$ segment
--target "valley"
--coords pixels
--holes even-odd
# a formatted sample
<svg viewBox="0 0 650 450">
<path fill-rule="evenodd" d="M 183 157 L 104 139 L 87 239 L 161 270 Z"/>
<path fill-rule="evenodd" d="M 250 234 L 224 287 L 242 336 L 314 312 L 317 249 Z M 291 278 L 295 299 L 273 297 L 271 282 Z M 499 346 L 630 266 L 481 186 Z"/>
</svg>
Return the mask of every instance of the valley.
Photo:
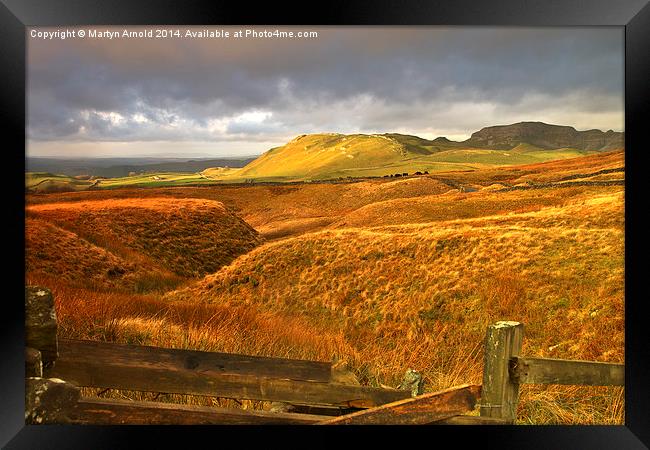
<svg viewBox="0 0 650 450">
<path fill-rule="evenodd" d="M 486 326 L 498 320 L 516 320 L 526 324 L 525 353 L 530 356 L 616 362 L 624 362 L 624 293 L 625 159 L 623 150 L 550 150 L 519 143 L 509 150 L 441 148 L 433 149 L 431 141 L 387 142 L 377 153 L 387 164 L 367 178 L 341 162 L 364 160 L 365 171 L 376 153 L 360 151 L 376 139 L 362 136 L 343 140 L 339 135 L 327 137 L 327 145 L 313 147 L 314 159 L 305 159 L 303 153 L 313 137 L 303 137 L 236 170 L 208 169 L 201 174 L 219 183 L 180 185 L 122 185 L 114 189 L 80 189 L 74 192 L 27 193 L 26 198 L 26 275 L 28 284 L 40 284 L 52 288 L 63 337 L 327 361 L 345 361 L 363 385 L 395 387 L 407 367 L 422 372 L 428 392 L 462 383 L 479 383 L 482 370 L 482 341 Z M 623 424 L 623 389 L 610 387 L 524 386 L 518 414 L 519 424 Z M 231 400 L 188 396 L 188 404 L 233 405 Z M 102 395 L 136 399 L 150 394 L 112 390 Z M 490 163 L 497 153 L 512 155 L 516 164 Z M 268 409 L 270 405 L 245 401 L 237 407 Z M 355 178 L 328 178 L 349 169 Z M 266 161 L 282 157 L 286 164 L 274 166 Z M 409 176 L 383 177 L 392 172 L 408 171 Z M 225 183 L 227 177 L 255 181 Z M 307 169 L 299 171 L 301 157 Z M 434 166 L 435 157 L 445 164 Z M 414 175 L 414 169 L 430 173 Z"/>
<path fill-rule="evenodd" d="M 122 188 L 127 187 L 152 187 L 227 184 L 275 183 L 355 180 L 359 179 L 397 177 L 438 172 L 461 172 L 553 161 L 591 155 L 623 148 L 623 134 L 610 131 L 605 133 L 599 130 L 577 131 L 573 128 L 534 122 L 522 122 L 506 126 L 487 127 L 472 134 L 468 140 L 458 142 L 442 137 L 430 140 L 414 136 L 395 133 L 375 134 L 352 134 L 324 133 L 298 136 L 281 147 L 272 148 L 255 159 L 245 160 L 223 160 L 235 164 L 211 167 L 191 172 L 183 170 L 187 166 L 202 167 L 199 162 L 149 164 L 126 176 L 103 177 L 96 174 L 105 173 L 107 169 L 88 169 L 96 173 L 81 175 L 64 175 L 47 172 L 26 172 L 26 192 L 39 193 Z M 178 166 L 178 171 L 160 171 L 156 168 Z M 108 173 L 116 173 L 118 166 Z"/>
</svg>

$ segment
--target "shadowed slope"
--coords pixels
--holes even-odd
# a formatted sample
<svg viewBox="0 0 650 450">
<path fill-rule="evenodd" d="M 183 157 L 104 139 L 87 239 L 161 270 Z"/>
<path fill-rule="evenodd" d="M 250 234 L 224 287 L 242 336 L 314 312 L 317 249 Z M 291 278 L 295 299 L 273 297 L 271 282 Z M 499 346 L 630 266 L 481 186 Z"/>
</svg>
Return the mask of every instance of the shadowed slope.
<svg viewBox="0 0 650 450">
<path fill-rule="evenodd" d="M 52 279 L 72 285 L 104 290 L 108 289 L 132 291 L 141 291 L 146 289 L 148 281 L 155 279 L 159 282 L 166 280 L 166 284 L 178 284 L 180 278 L 169 272 L 144 261 L 129 261 L 83 239 L 76 234 L 58 227 L 42 219 L 26 218 L 26 271 L 29 277 L 45 280 Z"/>
<path fill-rule="evenodd" d="M 64 229 L 74 232 L 89 241 L 129 260 L 145 260 L 183 276 L 197 276 L 212 272 L 259 244 L 261 239 L 253 228 L 229 211 L 219 202 L 195 199 L 176 200 L 161 198 L 117 199 L 35 205 L 28 207 L 28 215 L 49 221 Z"/>
</svg>

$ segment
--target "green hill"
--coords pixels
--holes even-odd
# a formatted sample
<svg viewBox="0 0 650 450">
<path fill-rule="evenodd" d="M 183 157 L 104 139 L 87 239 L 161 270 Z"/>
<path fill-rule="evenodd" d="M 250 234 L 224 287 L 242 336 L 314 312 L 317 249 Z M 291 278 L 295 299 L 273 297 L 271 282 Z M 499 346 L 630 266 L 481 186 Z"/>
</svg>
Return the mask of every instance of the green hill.
<svg viewBox="0 0 650 450">
<path fill-rule="evenodd" d="M 93 185 L 95 181 L 80 177 L 74 177 L 46 172 L 25 172 L 25 186 L 28 191 L 41 193 L 54 192 L 62 192 L 84 190 Z"/>
<path fill-rule="evenodd" d="M 397 166 L 404 161 L 432 154 L 439 150 L 432 142 L 418 137 L 393 134 L 375 135 L 312 134 L 299 136 L 285 145 L 270 150 L 240 170 L 233 172 L 232 176 L 250 178 L 273 177 L 290 177 L 320 179 L 352 175 L 374 169 L 381 169 L 383 174 L 386 167 Z M 209 176 L 210 172 L 204 173 Z"/>
<path fill-rule="evenodd" d="M 271 149 L 241 168 L 227 166 L 207 168 L 201 172 L 173 173 L 169 171 L 133 174 L 127 177 L 107 178 L 73 177 L 43 172 L 26 173 L 26 189 L 31 192 L 49 192 L 130 187 L 153 187 L 224 183 L 312 181 L 348 178 L 381 177 L 429 172 L 466 171 L 495 167 L 529 164 L 589 155 L 620 144 L 622 133 L 593 130 L 579 132 L 571 127 L 522 122 L 508 126 L 488 127 L 474 133 L 470 139 L 462 142 L 452 141 L 444 137 L 429 140 L 417 136 L 394 133 L 376 134 L 355 134 L 323 133 L 298 136 L 282 146 Z"/>
<path fill-rule="evenodd" d="M 379 177 L 405 173 L 471 170 L 488 167 L 527 164 L 581 156 L 593 152 L 566 148 L 555 150 L 549 150 L 526 144 L 521 144 L 511 150 L 500 150 L 469 147 L 463 143 L 440 138 L 429 140 L 415 136 L 392 133 L 367 135 L 363 134 L 348 135 L 329 133 L 298 136 L 283 146 L 271 149 L 241 169 L 210 168 L 201 173 L 207 178 L 227 182 L 242 182 L 247 180 L 269 181 L 319 180 L 352 177 Z"/>
</svg>

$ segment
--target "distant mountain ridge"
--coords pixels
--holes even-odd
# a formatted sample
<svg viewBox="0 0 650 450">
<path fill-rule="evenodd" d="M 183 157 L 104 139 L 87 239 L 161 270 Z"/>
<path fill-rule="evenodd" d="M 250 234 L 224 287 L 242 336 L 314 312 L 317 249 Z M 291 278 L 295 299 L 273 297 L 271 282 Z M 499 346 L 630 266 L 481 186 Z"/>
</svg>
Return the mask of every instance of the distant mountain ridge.
<svg viewBox="0 0 650 450">
<path fill-rule="evenodd" d="M 474 170 L 486 167 L 521 165 L 581 156 L 624 149 L 624 132 L 593 130 L 579 131 L 572 127 L 535 122 L 521 122 L 513 124 L 486 127 L 475 132 L 466 141 L 453 141 L 443 136 L 430 139 L 399 133 L 363 134 L 319 133 L 298 135 L 283 145 L 269 149 L 257 158 L 225 158 L 184 160 L 180 159 L 158 160 L 132 158 L 82 159 L 27 158 L 26 188 L 47 191 L 65 189 L 82 190 L 151 183 L 169 185 L 196 183 L 235 183 L 308 181 L 373 177 L 399 177 L 437 172 Z M 99 181 L 90 179 L 90 175 L 109 179 Z"/>
<path fill-rule="evenodd" d="M 572 148 L 583 150 L 589 150 L 606 151 L 624 148 L 624 133 L 610 130 L 606 132 L 596 129 L 584 131 L 577 131 L 574 127 L 547 124 L 542 122 L 520 122 L 516 124 L 486 127 L 472 134 L 470 138 L 462 143 L 472 147 L 506 150 L 511 149 L 522 143 L 530 144 L 543 149 Z"/>
<path fill-rule="evenodd" d="M 397 133 L 367 134 L 318 133 L 300 135 L 281 146 L 272 148 L 242 168 L 225 171 L 221 168 L 207 169 L 200 174 L 209 179 L 248 182 L 252 180 L 277 181 L 326 179 L 377 176 L 403 176 L 414 173 L 455 170 L 470 170 L 487 165 L 497 166 L 502 165 L 527 164 L 550 160 L 576 157 L 600 151 L 612 151 L 624 148 L 623 132 L 597 130 L 579 131 L 569 126 L 551 125 L 540 122 L 522 122 L 514 124 L 484 128 L 472 134 L 470 138 L 461 142 L 442 137 L 427 139 L 416 136 Z"/>
<path fill-rule="evenodd" d="M 209 158 L 194 159 L 176 158 L 86 158 L 62 158 L 28 157 L 26 161 L 26 168 L 28 172 L 48 172 L 70 176 L 89 175 L 97 177 L 127 177 L 131 172 L 140 173 L 171 172 L 199 172 L 207 168 L 216 166 L 243 167 L 255 159 L 254 157 Z"/>
</svg>

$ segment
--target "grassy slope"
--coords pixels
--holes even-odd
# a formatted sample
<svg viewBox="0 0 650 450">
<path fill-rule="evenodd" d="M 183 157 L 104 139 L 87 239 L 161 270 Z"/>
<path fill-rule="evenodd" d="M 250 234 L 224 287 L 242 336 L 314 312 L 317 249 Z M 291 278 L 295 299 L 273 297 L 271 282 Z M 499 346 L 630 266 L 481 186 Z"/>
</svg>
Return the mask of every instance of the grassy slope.
<svg viewBox="0 0 650 450">
<path fill-rule="evenodd" d="M 574 149 L 542 150 L 526 144 L 521 145 L 511 151 L 462 148 L 461 144 L 430 141 L 414 136 L 395 134 L 373 135 L 312 134 L 297 137 L 285 145 L 270 150 L 243 168 L 224 172 L 218 169 L 207 169 L 202 172 L 206 177 L 226 181 L 242 181 L 247 179 L 275 181 L 331 179 L 341 177 L 358 177 L 381 176 L 397 173 L 423 171 L 436 172 L 454 170 L 468 170 L 498 165 L 526 164 L 555 159 L 569 158 L 591 153 Z"/>
<path fill-rule="evenodd" d="M 623 294 L 624 284 L 623 193 L 619 192 L 594 192 L 586 189 L 580 194 L 567 197 L 563 204 L 522 213 L 389 227 L 328 230 L 263 245 L 195 285 L 169 295 L 168 299 L 222 305 L 254 305 L 281 315 L 297 315 L 334 335 L 342 333 L 360 358 L 351 362 L 358 375 L 368 382 L 395 385 L 407 366 L 423 371 L 431 390 L 462 382 L 480 382 L 481 360 L 480 346 L 486 325 L 497 320 L 519 320 L 526 324 L 525 355 L 608 361 L 623 361 Z M 573 420 L 616 421 L 621 411 L 611 404 L 598 416 L 573 416 Z M 543 412 L 551 422 L 568 413 L 562 406 Z M 567 397 L 579 409 L 590 410 L 589 400 L 579 400 L 584 391 L 575 398 Z M 530 407 L 524 399 L 522 408 Z"/>
<path fill-rule="evenodd" d="M 609 152 L 603 152 L 577 157 L 513 166 L 484 168 L 480 170 L 450 173 L 435 174 L 437 179 L 452 179 L 463 184 L 479 187 L 486 186 L 496 183 L 505 183 L 509 185 L 514 185 L 528 182 L 528 181 L 537 183 L 544 182 L 559 181 L 566 177 L 578 174 L 584 174 L 588 175 L 602 170 L 613 169 L 619 169 L 618 178 L 624 179 L 624 150 Z"/>
<path fill-rule="evenodd" d="M 360 359 L 353 362 L 359 376 L 378 383 L 395 384 L 395 376 L 406 366 L 422 369 L 433 389 L 460 382 L 480 382 L 480 345 L 486 325 L 500 319 L 520 320 L 526 324 L 526 355 L 623 362 L 624 194 L 623 187 L 581 187 L 500 193 L 486 191 L 468 194 L 431 195 L 374 203 L 351 213 L 360 216 L 365 208 L 377 209 L 377 215 L 361 217 L 353 227 L 312 233 L 260 247 L 198 284 L 168 296 L 177 299 L 189 298 L 219 305 L 261 305 L 275 313 L 296 314 L 333 333 L 342 332 Z M 537 423 L 619 423 L 622 419 L 622 390 L 613 388 L 548 388 L 524 387 L 519 420 Z M 622 152 L 518 168 L 505 179 L 516 184 L 522 176 L 542 182 L 562 180 L 566 176 L 622 166 Z M 473 182 L 488 183 L 491 179 L 474 172 Z"/>
<path fill-rule="evenodd" d="M 579 194 L 580 190 L 574 189 L 569 191 L 563 192 L 561 196 L 552 196 L 538 191 L 506 192 L 497 194 L 489 190 L 483 192 L 471 194 L 465 194 L 452 191 L 446 194 L 437 196 L 424 196 L 415 198 L 388 200 L 374 203 L 358 209 L 343 217 L 333 225 L 338 228 L 347 226 L 362 227 L 397 224 L 434 222 L 457 219 L 461 219 L 520 212 L 560 204 L 570 197 Z"/>
<path fill-rule="evenodd" d="M 217 202 L 197 199 L 171 200 L 163 198 L 98 200 L 69 203 L 52 203 L 28 206 L 28 216 L 45 220 L 80 236 L 94 244 L 130 260 L 143 260 L 171 271 L 181 276 L 197 276 L 212 272 L 259 244 L 261 241 L 256 231 Z"/>
<path fill-rule="evenodd" d="M 235 172 L 238 177 L 258 178 L 276 176 L 303 178 L 325 178 L 349 168 L 362 168 L 389 165 L 402 159 L 415 154 L 392 138 L 384 136 L 325 134 L 315 134 L 296 138 L 283 146 L 270 150 L 243 168 Z"/>
<path fill-rule="evenodd" d="M 500 319 L 522 320 L 526 325 L 524 354 L 535 356 L 623 361 L 624 200 L 622 186 L 581 186 L 500 193 L 487 190 L 460 195 L 432 177 L 339 184 L 102 191 L 29 197 L 29 203 L 74 203 L 113 196 L 140 202 L 143 197 L 199 197 L 222 201 L 241 216 L 257 220 L 258 230 L 270 222 L 285 228 L 289 239 L 263 244 L 200 282 L 160 299 L 154 296 L 128 296 L 75 289 L 63 283 L 54 284 L 62 335 L 70 337 L 323 360 L 335 357 L 346 360 L 364 383 L 396 385 L 407 366 L 423 371 L 430 390 L 464 382 L 479 382 L 482 368 L 482 340 L 487 324 Z M 623 423 L 623 397 L 621 388 L 524 386 L 518 419 L 524 423 Z M 434 176 L 486 188 L 497 181 L 514 185 L 522 180 L 546 182 L 624 165 L 622 151 L 550 163 L 438 175 Z M 319 214 L 326 219 L 311 232 L 292 225 L 292 221 L 317 219 Z M 380 213 L 366 216 L 355 226 L 337 221 L 374 208 Z M 189 402 L 224 406 L 220 399 L 186 398 Z M 141 398 L 142 394 L 122 394 L 132 398 Z"/>
<path fill-rule="evenodd" d="M 221 202 L 252 226 L 266 238 L 276 238 L 323 228 L 337 220 L 342 216 L 368 204 L 388 199 L 404 198 L 443 193 L 451 189 L 447 185 L 431 178 L 417 177 L 418 178 L 384 179 L 369 180 L 355 183 L 290 185 L 284 186 L 221 186 L 217 188 L 188 187 L 184 188 L 136 189 L 127 189 L 116 191 L 100 191 L 52 194 L 44 196 L 27 196 L 27 203 L 34 204 L 74 202 L 115 198 L 137 199 L 142 198 L 202 198 Z"/>
<path fill-rule="evenodd" d="M 63 229 L 45 220 L 28 217 L 26 221 L 25 239 L 26 261 L 26 271 L 32 279 L 38 279 L 42 283 L 50 284 L 55 280 L 73 286 L 104 290 L 131 292 L 145 292 L 152 284 L 163 285 L 168 288 L 178 284 L 182 280 L 178 276 L 153 264 L 144 258 L 126 258 L 91 243 L 72 232 Z"/>
<path fill-rule="evenodd" d="M 584 175 L 604 169 L 620 168 L 624 166 L 623 152 L 612 152 L 577 158 L 531 165 L 485 169 L 467 172 L 437 173 L 429 177 L 419 177 L 392 179 L 375 179 L 352 183 L 273 186 L 246 185 L 240 186 L 166 188 L 148 189 L 126 189 L 118 191 L 102 191 L 52 194 L 45 196 L 27 196 L 28 203 L 77 201 L 110 198 L 148 198 L 152 197 L 181 198 L 192 197 L 220 201 L 255 228 L 265 237 L 271 239 L 322 229 L 332 224 L 368 214 L 383 215 L 388 220 L 391 216 L 403 214 L 419 223 L 422 210 L 433 208 L 435 204 L 425 200 L 417 202 L 414 198 L 444 194 L 437 209 L 441 211 L 440 205 L 457 202 L 466 197 L 444 182 L 449 180 L 478 189 L 489 188 L 499 189 L 507 186 L 529 182 L 557 181 L 569 176 Z M 499 211 L 505 211 L 509 208 L 523 208 L 540 193 L 533 192 L 504 193 L 498 200 L 489 200 L 493 206 L 482 206 L 478 195 L 472 195 L 466 201 L 479 211 L 492 207 Z M 400 199 L 413 206 L 400 209 L 388 208 L 393 200 L 400 204 Z M 602 176 L 619 179 L 624 178 L 623 171 Z M 476 214 L 468 205 L 464 214 Z M 455 210 L 449 209 L 450 215 Z"/>
<path fill-rule="evenodd" d="M 494 180 L 479 173 L 452 174 L 454 179 L 462 181 L 462 185 L 477 187 L 481 192 L 469 193 L 460 193 L 456 190 L 448 191 L 441 195 L 423 195 L 418 197 L 389 199 L 372 203 L 357 209 L 346 215 L 331 225 L 338 228 L 347 226 L 364 227 L 394 224 L 421 223 L 523 212 L 559 205 L 574 197 L 579 197 L 585 193 L 584 188 L 569 186 L 558 192 L 533 190 L 494 193 L 498 189 L 513 185 L 568 182 L 575 181 L 616 180 L 624 179 L 624 172 L 616 172 L 593 176 L 603 170 L 622 169 L 624 164 L 622 151 L 579 158 L 548 162 L 540 164 L 518 166 L 508 177 L 500 177 L 500 183 L 487 185 Z M 590 188 L 589 192 L 609 192 L 611 188 Z M 502 168 L 501 173 L 509 173 Z"/>
<path fill-rule="evenodd" d="M 351 177 L 379 177 L 396 173 L 435 172 L 472 170 L 498 166 L 529 164 L 551 160 L 562 159 L 596 153 L 572 149 L 543 150 L 528 144 L 522 144 L 509 151 L 467 148 L 456 142 L 443 142 L 431 141 L 414 136 L 397 134 L 371 135 L 346 135 L 330 133 L 299 136 L 283 146 L 272 149 L 242 168 L 209 168 L 200 173 L 179 173 L 163 172 L 96 180 L 81 180 L 66 176 L 40 172 L 26 173 L 26 188 L 33 192 L 59 192 L 84 190 L 91 187 L 95 189 L 112 189 L 130 187 L 150 187 L 181 186 L 187 184 L 240 183 L 251 180 L 276 182 L 333 179 Z"/>
<path fill-rule="evenodd" d="M 25 185 L 28 190 L 35 192 L 60 192 L 84 190 L 92 185 L 93 181 L 77 179 L 69 176 L 52 174 L 47 172 L 27 172 L 25 175 Z"/>
</svg>

